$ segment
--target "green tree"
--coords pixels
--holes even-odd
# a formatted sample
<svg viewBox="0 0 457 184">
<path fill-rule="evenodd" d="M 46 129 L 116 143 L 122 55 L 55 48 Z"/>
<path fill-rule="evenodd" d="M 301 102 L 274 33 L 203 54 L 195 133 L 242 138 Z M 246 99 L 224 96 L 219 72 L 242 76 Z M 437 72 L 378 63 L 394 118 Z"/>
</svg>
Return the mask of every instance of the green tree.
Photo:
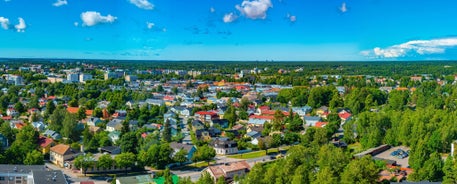
<svg viewBox="0 0 457 184">
<path fill-rule="evenodd" d="M 114 159 L 110 156 L 112 155 L 107 154 L 103 154 L 98 160 L 97 165 L 98 167 L 106 169 L 110 169 L 114 164 Z"/>
<path fill-rule="evenodd" d="M 93 167 L 95 163 L 95 159 L 94 159 L 92 154 L 90 153 L 88 154 L 80 155 L 76 157 L 74 163 L 75 167 L 82 170 L 84 174 L 85 177 L 86 175 L 87 169 Z"/>
<path fill-rule="evenodd" d="M 118 155 L 114 158 L 115 162 L 118 167 L 127 169 L 128 168 L 133 167 L 136 161 L 136 157 L 135 154 L 128 152 L 124 153 L 122 153 Z"/>
<path fill-rule="evenodd" d="M 162 132 L 162 140 L 166 142 L 171 142 L 172 135 L 171 134 L 171 129 L 170 125 L 171 127 L 169 120 L 167 119 L 164 124 Z"/>
<path fill-rule="evenodd" d="M 67 112 L 63 121 L 62 124 L 63 127 L 61 131 L 63 137 L 67 137 L 68 138 L 72 141 L 77 142 L 75 141 L 79 141 L 81 133 L 81 130 L 78 130 L 78 124 L 76 116 Z"/>
<path fill-rule="evenodd" d="M 168 167 L 164 170 L 163 174 L 164 180 L 164 184 L 173 184 L 172 175 L 172 173 L 171 173 L 169 168 Z"/>
<path fill-rule="evenodd" d="M 52 115 L 54 111 L 56 108 L 56 107 L 53 101 L 51 100 L 49 100 L 46 104 L 46 109 L 45 114 L 48 116 Z"/>
<path fill-rule="evenodd" d="M 203 172 L 200 177 L 196 183 L 197 184 L 214 184 L 214 181 L 210 174 L 207 172 Z"/>
<path fill-rule="evenodd" d="M 36 150 L 31 151 L 33 152 L 27 153 L 24 163 L 26 165 L 43 165 L 44 163 L 44 157 L 42 153 Z"/>
<path fill-rule="evenodd" d="M 17 102 L 14 106 L 14 107 L 16 110 L 16 111 L 20 113 L 20 114 L 26 112 L 26 110 L 24 106 L 21 102 Z"/>
<path fill-rule="evenodd" d="M 224 177 L 222 176 L 220 176 L 217 180 L 216 184 L 227 184 L 227 183 Z"/>
<path fill-rule="evenodd" d="M 103 113 L 102 109 L 99 108 L 95 108 L 92 115 L 99 118 L 103 117 Z"/>
<path fill-rule="evenodd" d="M 188 160 L 187 157 L 188 153 L 187 150 L 183 149 L 179 150 L 173 157 L 173 159 L 174 161 L 179 163 L 180 164 L 181 164 L 187 161 Z"/>
<path fill-rule="evenodd" d="M 376 183 L 377 181 L 379 176 L 378 175 L 379 169 L 373 161 L 370 156 L 366 156 L 359 159 L 357 159 L 349 163 L 344 170 L 344 171 L 341 175 L 341 183 L 346 184 L 355 184 Z"/>
<path fill-rule="evenodd" d="M 67 111 L 61 106 L 59 106 L 52 114 L 50 118 L 49 129 L 59 132 L 61 132 L 63 126 L 63 122 L 67 113 Z"/>
<path fill-rule="evenodd" d="M 77 114 L 77 119 L 80 120 L 85 119 L 87 117 L 86 114 L 86 108 L 84 107 L 80 107 L 78 110 L 76 116 Z"/>
<path fill-rule="evenodd" d="M 136 148 L 138 143 L 138 140 L 136 136 L 135 132 L 128 132 L 123 135 L 122 136 L 119 141 L 119 144 L 122 152 L 130 152 L 136 154 L 134 153 L 138 153 Z"/>
<path fill-rule="evenodd" d="M 14 131 L 9 124 L 10 123 L 6 123 L 2 121 L 4 120 L 0 120 L 1 121 L 0 124 L 1 124 L 0 129 L 0 133 L 7 138 L 9 143 L 11 144 L 14 140 L 15 133 Z"/>
<path fill-rule="evenodd" d="M 192 161 L 196 162 L 197 161 L 206 161 L 208 164 L 209 167 L 210 162 L 216 155 L 216 154 L 215 150 L 207 145 L 203 145 L 203 146 L 198 147 L 196 152 L 194 154 L 192 158 Z"/>
<path fill-rule="evenodd" d="M 429 159 L 425 162 L 423 167 L 419 170 L 419 175 L 424 178 L 420 178 L 424 180 L 436 182 L 437 181 L 441 181 L 444 175 L 443 171 L 442 170 L 444 164 L 439 153 L 435 152 L 430 155 L 430 159 Z"/>
</svg>

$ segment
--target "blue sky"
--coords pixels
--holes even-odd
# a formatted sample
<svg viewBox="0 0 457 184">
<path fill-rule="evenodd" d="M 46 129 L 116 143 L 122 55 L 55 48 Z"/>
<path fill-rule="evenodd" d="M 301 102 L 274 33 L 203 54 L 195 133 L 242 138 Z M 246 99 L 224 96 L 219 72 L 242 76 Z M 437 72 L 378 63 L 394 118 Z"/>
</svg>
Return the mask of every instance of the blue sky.
<svg viewBox="0 0 457 184">
<path fill-rule="evenodd" d="M 316 0 L 91 0 L 0 0 L 0 57 L 65 58 L 98 59 L 180 60 L 248 60 L 327 61 L 365 60 L 430 60 L 457 59 L 457 1 L 451 0 Z"/>
</svg>

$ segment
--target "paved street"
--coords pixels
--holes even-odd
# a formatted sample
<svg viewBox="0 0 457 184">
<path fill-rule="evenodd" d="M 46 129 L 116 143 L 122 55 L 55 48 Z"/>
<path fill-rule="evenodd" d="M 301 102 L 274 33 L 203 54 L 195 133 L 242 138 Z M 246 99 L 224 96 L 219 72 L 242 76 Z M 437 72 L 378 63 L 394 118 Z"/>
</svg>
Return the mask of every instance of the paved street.
<svg viewBox="0 0 457 184">
<path fill-rule="evenodd" d="M 106 182 L 106 177 L 94 177 L 96 178 L 85 177 L 78 172 L 73 172 L 73 171 L 69 169 L 61 168 L 51 163 L 45 163 L 45 165 L 49 168 L 53 170 L 61 170 L 65 176 L 66 176 L 69 183 L 78 183 L 82 181 L 93 181 L 97 184 L 106 184 L 109 182 Z"/>
<path fill-rule="evenodd" d="M 226 163 L 235 162 L 243 160 L 246 160 L 249 164 L 251 167 L 260 162 L 267 162 L 272 161 L 271 156 L 269 155 L 263 157 L 248 159 L 239 159 L 231 158 L 224 156 L 215 156 L 216 164 L 211 164 L 213 165 L 222 164 Z M 190 177 L 192 181 L 196 181 L 200 178 L 201 172 L 201 170 L 196 169 L 194 170 L 172 170 L 173 173 L 181 177 Z"/>
</svg>

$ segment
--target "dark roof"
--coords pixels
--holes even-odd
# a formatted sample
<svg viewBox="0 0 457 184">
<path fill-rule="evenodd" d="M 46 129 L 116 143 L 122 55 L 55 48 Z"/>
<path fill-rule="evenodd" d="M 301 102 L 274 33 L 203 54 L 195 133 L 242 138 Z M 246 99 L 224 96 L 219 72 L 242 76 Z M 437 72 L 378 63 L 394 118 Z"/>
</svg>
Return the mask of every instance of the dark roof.
<svg viewBox="0 0 457 184">
<path fill-rule="evenodd" d="M 173 143 L 170 143 L 170 147 L 174 149 L 174 150 L 178 150 L 183 149 L 187 151 L 189 153 L 191 149 L 195 146 L 191 145 L 185 144 L 175 142 L 171 142 Z"/>
<path fill-rule="evenodd" d="M 211 140 L 210 146 L 218 148 L 226 148 L 237 147 L 237 142 L 230 140 L 221 138 L 217 138 L 212 141 Z"/>
<path fill-rule="evenodd" d="M 116 150 L 121 148 L 117 146 L 104 146 L 106 147 L 102 147 L 99 149 L 103 152 L 107 152 L 111 153 L 116 151 Z"/>
<path fill-rule="evenodd" d="M 0 164 L 0 173 L 29 173 L 33 170 L 46 170 L 45 166 L 43 165 L 12 165 Z"/>
<path fill-rule="evenodd" d="M 68 183 L 65 178 L 62 172 L 63 171 L 57 170 L 49 171 L 37 170 L 33 170 L 32 172 L 34 183 L 35 184 L 66 184 Z"/>
<path fill-rule="evenodd" d="M 194 127 L 196 129 L 203 129 L 204 127 L 204 126 L 202 122 L 198 120 L 194 120 L 193 122 L 192 120 L 192 127 Z"/>
<path fill-rule="evenodd" d="M 212 120 L 213 125 L 214 124 L 218 124 L 221 125 L 228 124 L 229 123 L 227 119 L 216 119 Z"/>
</svg>

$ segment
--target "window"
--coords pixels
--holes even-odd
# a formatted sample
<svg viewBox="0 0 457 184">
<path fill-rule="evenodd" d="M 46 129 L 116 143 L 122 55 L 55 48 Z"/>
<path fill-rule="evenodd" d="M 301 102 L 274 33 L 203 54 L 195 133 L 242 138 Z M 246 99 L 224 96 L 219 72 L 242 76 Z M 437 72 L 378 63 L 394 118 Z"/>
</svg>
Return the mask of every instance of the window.
<svg viewBox="0 0 457 184">
<path fill-rule="evenodd" d="M 0 181 L 4 181 L 5 179 L 5 177 L 0 177 Z"/>
</svg>

